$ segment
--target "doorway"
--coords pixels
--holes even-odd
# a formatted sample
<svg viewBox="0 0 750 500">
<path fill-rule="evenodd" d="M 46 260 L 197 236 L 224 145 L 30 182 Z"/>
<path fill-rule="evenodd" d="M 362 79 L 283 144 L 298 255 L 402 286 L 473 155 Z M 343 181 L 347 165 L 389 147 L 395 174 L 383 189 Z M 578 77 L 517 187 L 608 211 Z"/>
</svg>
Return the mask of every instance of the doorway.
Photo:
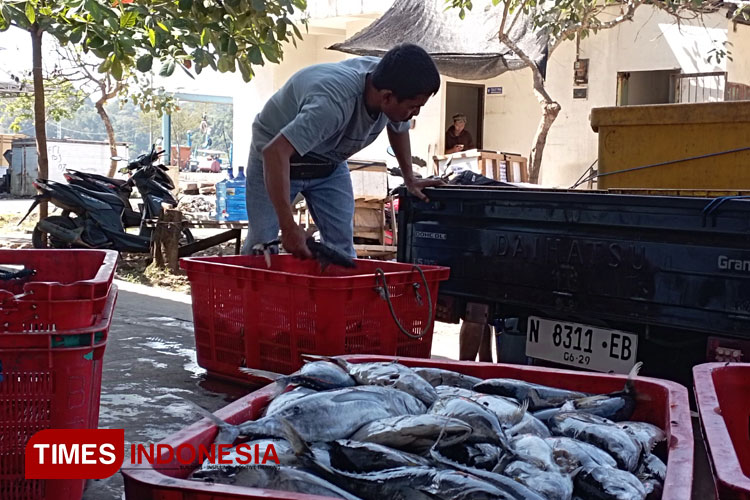
<svg viewBox="0 0 750 500">
<path fill-rule="evenodd" d="M 471 135 L 474 140 L 477 149 L 481 149 L 483 144 L 484 93 L 485 89 L 484 85 L 470 84 L 451 82 L 446 82 L 446 104 L 445 127 L 446 131 L 452 124 L 452 116 L 456 114 L 464 114 L 467 118 L 466 129 Z"/>
<path fill-rule="evenodd" d="M 617 72 L 617 106 L 675 103 L 675 87 L 673 82 L 674 76 L 679 74 L 680 69 L 664 70 Z"/>
</svg>

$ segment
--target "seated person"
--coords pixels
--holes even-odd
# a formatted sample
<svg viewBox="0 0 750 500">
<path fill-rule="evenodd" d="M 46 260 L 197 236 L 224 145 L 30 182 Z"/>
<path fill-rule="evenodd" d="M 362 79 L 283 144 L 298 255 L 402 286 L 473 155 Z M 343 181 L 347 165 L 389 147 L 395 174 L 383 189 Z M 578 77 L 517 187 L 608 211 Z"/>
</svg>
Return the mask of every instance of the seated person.
<svg viewBox="0 0 750 500">
<path fill-rule="evenodd" d="M 457 114 L 453 116 L 453 125 L 446 131 L 445 140 L 445 154 L 450 154 L 475 148 L 472 137 L 469 132 L 465 129 L 466 121 L 466 116 L 462 114 Z"/>
</svg>

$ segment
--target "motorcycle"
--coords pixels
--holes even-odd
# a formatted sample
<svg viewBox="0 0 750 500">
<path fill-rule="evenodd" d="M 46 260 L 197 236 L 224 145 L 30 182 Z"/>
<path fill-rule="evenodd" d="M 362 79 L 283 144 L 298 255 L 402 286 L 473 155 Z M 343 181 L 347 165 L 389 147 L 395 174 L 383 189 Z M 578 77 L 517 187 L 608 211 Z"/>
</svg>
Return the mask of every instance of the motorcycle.
<svg viewBox="0 0 750 500">
<path fill-rule="evenodd" d="M 176 207 L 178 203 L 169 190 L 174 186 L 166 173 L 166 167 L 154 164 L 164 151 L 157 152 L 153 146 L 151 152 L 141 156 L 119 171 L 131 174 L 127 180 L 121 181 L 94 174 L 83 174 L 74 171 L 67 174 L 75 182 L 68 184 L 39 179 L 33 184 L 39 192 L 23 221 L 41 201 L 48 201 L 62 210 L 62 215 L 52 215 L 40 221 L 33 230 L 32 241 L 34 248 L 110 248 L 121 251 L 146 253 L 150 251 L 153 232 L 150 222 L 160 216 L 164 205 Z M 137 189 L 143 201 L 140 212 L 134 211 L 126 194 L 132 192 L 133 186 Z M 182 238 L 187 244 L 195 240 L 188 228 L 182 228 Z M 139 235 L 128 233 L 124 228 L 139 226 Z M 48 234 L 48 245 L 44 241 L 43 234 Z"/>
</svg>

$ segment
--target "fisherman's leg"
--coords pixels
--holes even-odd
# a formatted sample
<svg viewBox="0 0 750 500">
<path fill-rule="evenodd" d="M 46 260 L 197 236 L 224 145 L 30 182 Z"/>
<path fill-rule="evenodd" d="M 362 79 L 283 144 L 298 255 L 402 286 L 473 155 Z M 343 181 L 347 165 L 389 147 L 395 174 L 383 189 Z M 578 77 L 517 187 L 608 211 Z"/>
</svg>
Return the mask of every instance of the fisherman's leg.
<svg viewBox="0 0 750 500">
<path fill-rule="evenodd" d="M 354 202 L 352 185 L 347 163 L 342 161 L 331 175 L 325 178 L 307 181 L 302 192 L 307 201 L 308 207 L 315 222 L 321 233 L 321 240 L 336 247 L 352 257 L 357 257 L 353 244 L 353 228 Z"/>
<path fill-rule="evenodd" d="M 481 343 L 479 349 L 479 361 L 486 362 L 493 362 L 492 353 L 492 332 L 491 328 L 489 324 L 485 324 L 484 329 L 482 334 Z"/>
<path fill-rule="evenodd" d="M 459 360 L 465 360 L 472 361 L 476 360 L 482 341 L 484 329 L 484 324 L 467 321 L 463 321 L 461 325 L 459 337 Z"/>
<path fill-rule="evenodd" d="M 241 254 L 246 255 L 251 254 L 253 245 L 269 242 L 279 238 L 279 228 L 278 217 L 270 200 L 264 181 L 262 160 L 257 160 L 251 157 L 248 163 L 246 177 L 246 202 L 248 217 L 248 234 L 242 247 Z M 290 184 L 290 203 L 301 190 L 301 181 L 292 180 Z"/>
<path fill-rule="evenodd" d="M 491 347 L 489 350 L 489 356 L 487 356 L 486 347 L 480 351 L 483 346 L 483 341 L 488 331 L 487 324 L 489 312 L 489 308 L 486 304 L 474 303 L 469 302 L 466 306 L 465 314 L 461 327 L 459 337 L 459 359 L 472 361 L 476 359 L 478 353 L 480 353 L 480 360 L 485 360 L 489 357 L 491 361 Z"/>
</svg>

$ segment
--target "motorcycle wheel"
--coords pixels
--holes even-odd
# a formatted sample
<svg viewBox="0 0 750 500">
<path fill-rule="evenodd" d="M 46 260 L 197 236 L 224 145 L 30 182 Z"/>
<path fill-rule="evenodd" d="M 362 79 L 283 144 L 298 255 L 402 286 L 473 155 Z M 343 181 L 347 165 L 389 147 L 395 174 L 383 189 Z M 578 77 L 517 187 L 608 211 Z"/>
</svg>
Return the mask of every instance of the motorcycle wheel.
<svg viewBox="0 0 750 500">
<path fill-rule="evenodd" d="M 59 239 L 53 236 L 48 234 L 47 242 L 44 241 L 43 235 L 48 233 L 41 230 L 38 225 L 34 227 L 32 235 L 32 244 L 34 248 L 39 249 L 49 248 L 64 249 L 74 248 L 74 245 Z M 54 215 L 46 218 L 46 220 L 59 226 L 66 229 L 77 229 L 77 224 L 72 218 L 65 216 L 58 216 Z"/>
</svg>

